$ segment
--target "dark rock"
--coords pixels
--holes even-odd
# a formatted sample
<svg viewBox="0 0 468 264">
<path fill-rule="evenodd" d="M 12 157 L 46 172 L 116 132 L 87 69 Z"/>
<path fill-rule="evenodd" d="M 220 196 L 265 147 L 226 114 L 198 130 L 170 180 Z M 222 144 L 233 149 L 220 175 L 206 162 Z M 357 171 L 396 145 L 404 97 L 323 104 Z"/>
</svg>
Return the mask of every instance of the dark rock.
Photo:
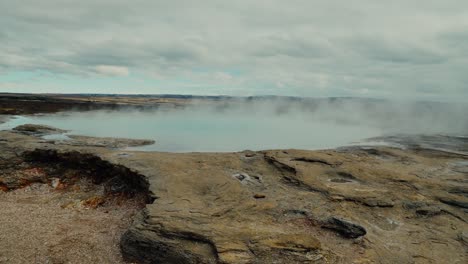
<svg viewBox="0 0 468 264">
<path fill-rule="evenodd" d="M 426 203 L 425 202 L 417 201 L 404 201 L 402 204 L 403 208 L 409 210 L 413 210 L 419 208 L 420 208 L 426 205 Z"/>
<path fill-rule="evenodd" d="M 467 209 L 468 209 L 468 201 L 463 201 L 460 199 L 446 197 L 442 197 L 438 199 L 443 203 L 453 206 L 462 208 Z"/>
<path fill-rule="evenodd" d="M 247 178 L 249 178 L 249 176 L 243 173 L 236 173 L 238 174 L 234 174 L 233 177 L 234 177 L 240 181 L 242 181 L 246 179 Z"/>
<path fill-rule="evenodd" d="M 451 188 L 448 192 L 453 194 L 460 195 L 467 197 L 468 197 L 468 188 L 466 187 L 453 187 L 455 188 Z"/>
<path fill-rule="evenodd" d="M 351 222 L 335 217 L 329 217 L 322 226 L 322 228 L 330 229 L 335 231 L 345 238 L 357 238 L 366 235 L 367 232 L 366 232 L 365 228 L 361 226 Z"/>
<path fill-rule="evenodd" d="M 109 193 L 125 193 L 130 194 L 132 193 L 132 189 L 130 187 L 122 178 L 118 177 L 112 177 L 106 184 L 106 188 Z"/>
<path fill-rule="evenodd" d="M 317 158 L 299 157 L 298 158 L 294 158 L 290 160 L 293 161 L 298 161 L 312 163 L 317 163 L 329 166 L 333 166 L 333 164 L 329 163 L 329 162 L 322 159 Z"/>
<path fill-rule="evenodd" d="M 58 134 L 68 132 L 65 130 L 63 130 L 56 128 L 44 125 L 28 124 L 24 124 L 26 125 L 21 125 L 14 128 L 13 129 L 13 130 L 23 134 L 40 136 L 45 135 Z"/>
<path fill-rule="evenodd" d="M 269 163 L 273 165 L 278 169 L 286 173 L 289 173 L 296 174 L 297 172 L 296 168 L 278 160 L 278 159 L 272 156 L 265 155 L 265 160 Z"/>
<path fill-rule="evenodd" d="M 262 199 L 266 197 L 266 195 L 262 194 L 255 194 L 254 197 L 256 199 Z"/>
<path fill-rule="evenodd" d="M 436 206 L 425 206 L 416 210 L 416 214 L 423 217 L 429 217 L 441 214 L 442 212 L 441 208 Z"/>
<path fill-rule="evenodd" d="M 149 203 L 153 202 L 152 194 L 149 190 L 149 183 L 145 176 L 131 170 L 124 166 L 111 163 L 102 159 L 96 155 L 88 153 L 82 153 L 77 151 L 65 152 L 60 152 L 56 150 L 36 149 L 33 151 L 27 151 L 22 154 L 25 160 L 40 167 L 53 163 L 58 167 L 62 168 L 75 169 L 82 171 L 83 175 L 91 179 L 96 184 L 100 184 L 106 181 L 106 190 L 110 193 L 122 192 L 132 197 L 136 193 L 141 193 L 146 195 L 145 201 Z"/>
<path fill-rule="evenodd" d="M 244 156 L 248 158 L 251 158 L 256 156 L 256 153 L 253 151 L 248 150 L 244 151 Z"/>
<path fill-rule="evenodd" d="M 173 233 L 160 233 L 156 231 L 151 231 L 147 229 L 141 229 L 137 227 L 133 227 L 123 234 L 121 239 L 120 246 L 122 254 L 125 260 L 132 262 L 148 264 L 157 263 L 185 264 L 212 263 L 218 263 L 218 258 L 216 250 L 210 241 L 206 241 L 195 236 L 188 236 L 187 234 Z"/>
</svg>

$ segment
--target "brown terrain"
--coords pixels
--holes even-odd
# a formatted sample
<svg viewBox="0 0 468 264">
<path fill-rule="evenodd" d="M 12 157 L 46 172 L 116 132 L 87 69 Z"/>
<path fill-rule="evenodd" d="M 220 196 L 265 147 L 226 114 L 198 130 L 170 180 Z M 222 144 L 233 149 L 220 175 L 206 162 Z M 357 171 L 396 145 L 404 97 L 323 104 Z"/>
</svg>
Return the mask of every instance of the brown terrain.
<svg viewBox="0 0 468 264">
<path fill-rule="evenodd" d="M 0 203 L 3 209 L 0 215 L 0 263 L 468 263 L 468 139 L 460 138 L 441 148 L 423 147 L 414 143 L 405 149 L 389 147 L 356 147 L 317 151 L 285 150 L 248 151 L 232 153 L 170 153 L 127 151 L 113 148 L 146 144 L 141 140 L 77 137 L 66 141 L 41 139 L 41 135 L 59 133 L 55 128 L 40 126 L 25 126 L 9 131 L 0 131 Z M 34 108 L 23 108 L 27 102 L 3 98 L 0 107 L 4 114 L 58 111 L 77 109 L 72 99 L 54 109 L 47 99 L 41 98 Z M 425 139 L 435 141 L 442 145 L 443 138 Z M 100 107 L 89 102 L 91 109 Z"/>
<path fill-rule="evenodd" d="M 81 111 L 99 109 L 116 109 L 128 107 L 143 109 L 149 107 L 171 106 L 171 107 L 183 105 L 187 103 L 187 99 L 181 98 L 147 97 L 127 96 L 123 95 L 119 96 L 66 95 L 54 94 L 43 95 L 23 94 L 4 94 L 0 93 L 0 115 L 15 115 L 24 114 L 47 113 L 55 113 L 53 112 L 72 110 Z"/>
</svg>

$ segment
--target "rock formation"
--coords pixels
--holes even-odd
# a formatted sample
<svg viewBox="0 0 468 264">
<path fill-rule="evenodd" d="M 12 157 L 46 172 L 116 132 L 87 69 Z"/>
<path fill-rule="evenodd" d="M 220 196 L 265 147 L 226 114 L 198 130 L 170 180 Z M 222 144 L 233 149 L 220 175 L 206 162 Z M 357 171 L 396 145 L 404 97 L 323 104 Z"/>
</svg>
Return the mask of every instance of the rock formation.
<svg viewBox="0 0 468 264">
<path fill-rule="evenodd" d="M 33 179 L 22 180 L 21 175 L 15 176 L 15 163 L 41 164 L 45 168 L 57 165 L 74 168 L 82 168 L 87 176 L 106 183 L 107 190 L 129 194 L 144 193 L 146 205 L 122 237 L 120 245 L 123 256 L 127 261 L 141 263 L 466 263 L 468 249 L 466 235 L 468 231 L 467 214 L 467 155 L 436 150 L 418 149 L 401 149 L 386 147 L 358 147 L 317 151 L 289 150 L 248 151 L 235 153 L 167 153 L 114 150 L 92 144 L 75 146 L 45 141 L 40 138 L 15 132 L 2 131 L 0 135 L 0 189 L 7 191 Z"/>
</svg>

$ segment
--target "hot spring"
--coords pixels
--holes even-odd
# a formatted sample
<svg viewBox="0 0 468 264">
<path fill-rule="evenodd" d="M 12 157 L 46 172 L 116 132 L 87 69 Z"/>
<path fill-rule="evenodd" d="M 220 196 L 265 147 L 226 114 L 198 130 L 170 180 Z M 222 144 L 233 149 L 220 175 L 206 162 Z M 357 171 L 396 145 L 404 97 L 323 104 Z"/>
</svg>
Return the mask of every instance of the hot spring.
<svg viewBox="0 0 468 264">
<path fill-rule="evenodd" d="M 139 150 L 145 150 L 171 152 L 226 152 L 247 150 L 284 149 L 294 148 L 299 149 L 327 149 L 359 143 L 368 138 L 380 136 L 394 132 L 447 132 L 432 126 L 431 131 L 423 126 L 429 122 L 422 117 L 417 118 L 404 114 L 389 114 L 385 112 L 386 118 L 381 118 L 383 114 L 363 108 L 342 108 L 337 110 L 330 106 L 317 108 L 313 110 L 290 107 L 285 108 L 266 106 L 241 105 L 223 107 L 193 106 L 178 108 L 159 109 L 148 111 L 131 111 L 127 110 L 111 111 L 68 112 L 44 115 L 17 116 L 0 125 L 0 129 L 10 129 L 21 124 L 42 124 L 68 130 L 73 134 L 100 137 L 115 137 L 145 139 L 152 139 L 157 142 L 153 145 L 137 148 Z"/>
</svg>

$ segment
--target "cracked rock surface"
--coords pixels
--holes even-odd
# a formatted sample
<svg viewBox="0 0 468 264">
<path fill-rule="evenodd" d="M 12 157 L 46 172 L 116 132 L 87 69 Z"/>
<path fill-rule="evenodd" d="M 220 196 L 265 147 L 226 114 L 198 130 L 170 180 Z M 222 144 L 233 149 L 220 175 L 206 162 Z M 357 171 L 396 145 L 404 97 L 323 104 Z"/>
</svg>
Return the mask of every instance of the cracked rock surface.
<svg viewBox="0 0 468 264">
<path fill-rule="evenodd" d="M 120 238 L 120 250 L 125 261 L 140 263 L 467 263 L 467 175 L 464 167 L 468 159 L 467 155 L 437 151 L 405 150 L 387 147 L 355 148 L 315 151 L 291 150 L 250 151 L 234 153 L 169 153 L 124 151 L 85 145 L 75 146 L 55 144 L 27 135 L 4 131 L 0 133 L 0 184 L 6 192 L 11 184 L 21 186 L 14 164 L 21 161 L 26 153 L 34 153 L 28 162 L 39 162 L 47 168 L 47 159 L 66 160 L 78 169 L 81 160 L 87 158 L 99 160 L 94 166 L 110 166 L 112 172 L 108 176 L 102 169 L 87 168 L 87 175 L 107 175 L 101 179 L 109 191 L 116 190 L 131 196 L 133 188 L 127 190 L 124 186 L 139 186 L 146 190 L 145 205 Z M 72 154 L 79 158 L 67 159 Z"/>
</svg>

